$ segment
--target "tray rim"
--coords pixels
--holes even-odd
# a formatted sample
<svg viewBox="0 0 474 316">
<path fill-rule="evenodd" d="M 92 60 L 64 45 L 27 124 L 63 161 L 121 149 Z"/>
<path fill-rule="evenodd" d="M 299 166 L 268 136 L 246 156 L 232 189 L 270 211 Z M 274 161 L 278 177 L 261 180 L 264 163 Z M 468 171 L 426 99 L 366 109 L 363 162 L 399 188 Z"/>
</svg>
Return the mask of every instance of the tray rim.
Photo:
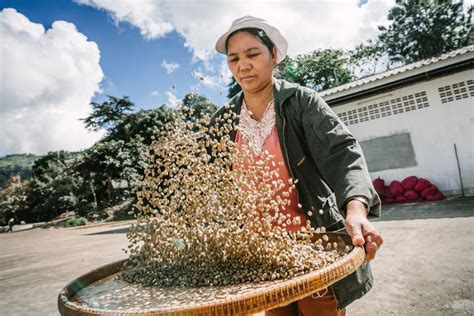
<svg viewBox="0 0 474 316">
<path fill-rule="evenodd" d="M 139 310 L 113 310 L 79 306 L 69 300 L 81 290 L 91 284 L 120 271 L 127 259 L 120 260 L 101 266 L 82 275 L 68 283 L 60 292 L 58 296 L 58 309 L 61 315 L 104 315 L 108 314 L 119 315 L 154 315 L 158 316 L 167 315 L 179 316 L 183 315 L 246 315 L 286 305 L 326 288 L 357 270 L 364 260 L 365 254 L 363 247 L 354 247 L 348 254 L 322 269 L 289 279 L 279 284 L 278 291 L 287 291 L 287 296 L 278 294 L 275 288 L 265 288 L 244 294 L 239 297 L 231 296 L 225 299 L 221 299 L 211 302 L 190 304 L 183 307 L 160 308 L 156 307 Z M 325 233 L 315 234 L 314 239 L 318 239 L 326 234 L 329 239 L 326 243 L 342 240 L 347 244 L 352 244 L 350 236 L 344 233 L 336 232 L 329 232 Z M 252 306 L 246 307 L 249 300 Z M 242 302 L 245 310 L 241 308 Z"/>
</svg>

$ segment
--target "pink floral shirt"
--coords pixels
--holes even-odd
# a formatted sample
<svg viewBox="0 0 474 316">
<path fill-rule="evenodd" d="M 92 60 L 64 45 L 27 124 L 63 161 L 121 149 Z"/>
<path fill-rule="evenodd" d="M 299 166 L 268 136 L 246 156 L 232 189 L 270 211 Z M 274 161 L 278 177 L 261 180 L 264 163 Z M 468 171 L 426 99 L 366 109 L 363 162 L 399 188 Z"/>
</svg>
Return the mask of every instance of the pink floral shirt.
<svg viewBox="0 0 474 316">
<path fill-rule="evenodd" d="M 243 100 L 240 116 L 239 126 L 237 128 L 236 143 L 242 146 L 248 146 L 255 154 L 255 161 L 264 160 L 262 155 L 266 154 L 271 155 L 274 163 L 269 167 L 278 169 L 279 176 L 285 185 L 277 194 L 284 198 L 281 192 L 288 192 L 290 188 L 289 180 L 291 176 L 286 166 L 279 142 L 277 130 L 275 123 L 275 116 L 274 101 L 272 100 L 268 105 L 260 121 L 253 119 L 244 101 Z M 306 226 L 306 220 L 298 204 L 298 196 L 296 190 L 292 190 L 287 198 L 290 200 L 290 205 L 282 212 L 290 213 L 292 217 L 299 216 L 301 220 L 299 224 L 292 224 L 287 226 L 287 231 L 297 231 L 302 227 Z"/>
</svg>

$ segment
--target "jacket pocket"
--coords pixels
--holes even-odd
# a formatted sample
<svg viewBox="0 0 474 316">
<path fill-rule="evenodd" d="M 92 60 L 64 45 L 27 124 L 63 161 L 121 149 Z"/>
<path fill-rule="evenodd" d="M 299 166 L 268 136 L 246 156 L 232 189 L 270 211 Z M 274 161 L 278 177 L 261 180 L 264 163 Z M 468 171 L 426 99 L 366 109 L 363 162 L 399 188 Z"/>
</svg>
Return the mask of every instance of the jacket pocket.
<svg viewBox="0 0 474 316">
<path fill-rule="evenodd" d="M 319 126 L 315 126 L 317 125 L 313 122 L 309 123 L 309 128 L 316 142 L 324 146 L 324 138 L 321 132 L 321 130 Z M 320 145 L 319 147 L 321 147 Z"/>
<path fill-rule="evenodd" d="M 322 140 L 322 135 L 317 131 L 319 130 L 317 125 L 316 122 L 314 122 L 309 120 L 303 122 L 303 126 L 307 140 L 308 146 L 314 146 L 322 143 L 323 139 Z"/>
</svg>

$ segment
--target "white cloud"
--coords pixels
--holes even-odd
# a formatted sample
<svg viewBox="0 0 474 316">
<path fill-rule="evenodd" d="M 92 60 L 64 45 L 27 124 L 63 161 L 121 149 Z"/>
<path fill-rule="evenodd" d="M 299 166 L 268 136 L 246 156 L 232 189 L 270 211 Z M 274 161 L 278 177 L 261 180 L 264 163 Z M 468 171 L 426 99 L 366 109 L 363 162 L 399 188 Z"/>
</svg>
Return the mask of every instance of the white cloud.
<svg viewBox="0 0 474 316">
<path fill-rule="evenodd" d="M 76 3 L 92 6 L 99 9 L 103 9 L 110 13 L 116 23 L 123 22 L 128 22 L 138 27 L 141 33 L 145 38 L 150 39 L 161 37 L 172 31 L 174 28 L 169 22 L 165 21 L 166 14 L 160 6 L 164 4 L 162 1 L 150 0 L 128 0 L 124 1 L 108 0 L 75 0 Z"/>
<path fill-rule="evenodd" d="M 172 91 L 166 91 L 165 95 L 168 97 L 168 106 L 172 107 L 176 107 L 177 105 L 181 103 L 181 100 L 177 98 L 175 94 L 174 95 Z"/>
<path fill-rule="evenodd" d="M 174 30 L 180 34 L 185 40 L 185 44 L 193 53 L 196 59 L 206 62 L 215 54 L 214 45 L 218 37 L 227 30 L 233 20 L 244 15 L 249 14 L 264 18 L 280 28 L 289 41 L 289 54 L 294 55 L 308 52 L 318 48 L 336 47 L 341 48 L 351 48 L 367 39 L 376 37 L 378 30 L 376 26 L 385 23 L 388 11 L 395 4 L 395 0 L 370 0 L 359 8 L 357 0 L 318 1 L 303 0 L 295 1 L 280 0 L 268 1 L 249 1 L 229 0 L 225 1 L 213 0 L 206 1 L 142 0 L 124 0 L 120 1 L 104 0 L 76 0 L 76 2 L 107 10 L 117 22 L 127 22 L 139 28 L 141 33 L 148 39 L 161 37 Z"/>
<path fill-rule="evenodd" d="M 100 91 L 100 83 L 104 75 L 99 64 L 100 52 L 96 43 L 87 40 L 86 36 L 79 32 L 74 24 L 63 21 L 56 21 L 48 31 L 40 24 L 34 23 L 16 10 L 8 8 L 0 11 L 0 53 L 0 150 L 1 154 L 27 152 L 43 154 L 51 150 L 77 150 L 89 147 L 102 136 L 102 133 L 91 133 L 86 130 L 83 123 L 79 119 L 87 116 L 90 111 L 90 102 L 95 92 Z"/>
<path fill-rule="evenodd" d="M 218 82 L 220 81 L 218 76 L 206 75 L 199 71 L 194 71 L 193 73 L 193 77 L 197 78 L 200 82 L 200 83 L 209 88 L 215 88 L 219 87 L 220 83 Z"/>
<path fill-rule="evenodd" d="M 177 70 L 178 69 L 180 65 L 177 63 L 169 63 L 165 61 L 167 60 L 163 60 L 162 64 L 160 65 L 165 69 L 168 74 L 170 74 Z"/>
<path fill-rule="evenodd" d="M 156 97 L 160 95 L 159 91 L 155 90 L 153 92 L 152 90 L 151 96 L 152 96 Z"/>
<path fill-rule="evenodd" d="M 232 74 L 227 64 L 227 62 L 225 59 L 221 62 L 220 69 L 220 76 L 222 84 L 223 84 L 226 86 L 231 82 Z"/>
<path fill-rule="evenodd" d="M 227 87 L 231 80 L 232 75 L 228 67 L 225 59 L 223 59 L 219 66 L 219 70 L 217 74 L 205 74 L 200 66 L 198 69 L 192 72 L 192 76 L 198 80 L 198 84 L 195 88 L 200 85 L 202 85 L 208 88 L 214 89 L 227 90 Z M 205 66 L 204 68 L 208 71 L 209 71 Z M 211 72 L 215 72 L 213 69 Z"/>
</svg>

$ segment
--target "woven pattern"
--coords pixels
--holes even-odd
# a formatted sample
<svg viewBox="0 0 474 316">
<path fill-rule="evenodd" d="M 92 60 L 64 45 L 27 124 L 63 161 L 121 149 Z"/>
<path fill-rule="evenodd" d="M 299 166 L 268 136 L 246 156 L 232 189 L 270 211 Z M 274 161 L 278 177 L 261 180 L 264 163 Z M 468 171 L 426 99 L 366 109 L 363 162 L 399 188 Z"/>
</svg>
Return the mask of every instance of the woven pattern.
<svg viewBox="0 0 474 316">
<path fill-rule="evenodd" d="M 320 270 L 312 272 L 302 276 L 274 284 L 270 282 L 264 284 L 250 293 L 216 300 L 210 303 L 191 302 L 185 306 L 163 309 L 158 306 L 141 311 L 116 311 L 101 309 L 85 308 L 77 305 L 70 301 L 75 294 L 92 283 L 118 272 L 122 269 L 125 260 L 117 261 L 94 270 L 69 283 L 60 293 L 58 299 L 58 307 L 61 315 L 154 315 L 158 316 L 171 315 L 175 316 L 194 315 L 247 315 L 286 305 L 327 287 L 355 271 L 363 262 L 365 254 L 362 248 L 356 246 L 350 253 L 334 263 Z M 350 244 L 350 237 L 344 234 L 328 233 L 329 242 L 334 242 L 342 239 L 345 243 Z M 322 236 L 315 236 L 316 240 Z"/>
</svg>

